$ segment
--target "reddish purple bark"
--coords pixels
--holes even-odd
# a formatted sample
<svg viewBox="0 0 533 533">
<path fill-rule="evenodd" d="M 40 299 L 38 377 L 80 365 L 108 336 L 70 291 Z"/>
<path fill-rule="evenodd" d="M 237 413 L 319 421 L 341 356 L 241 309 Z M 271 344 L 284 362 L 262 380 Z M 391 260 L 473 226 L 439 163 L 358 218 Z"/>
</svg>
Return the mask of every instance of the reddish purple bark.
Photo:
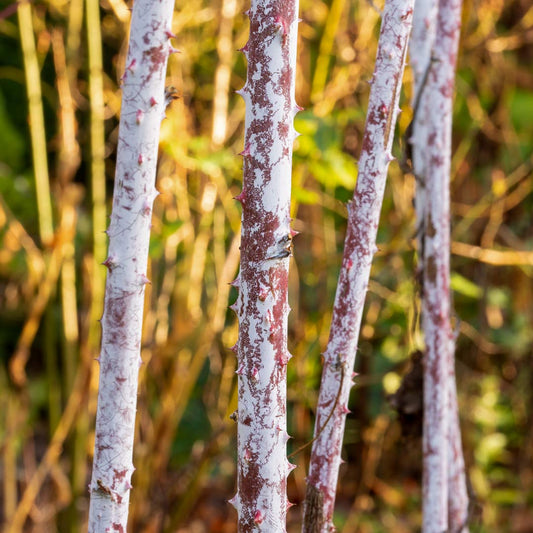
<svg viewBox="0 0 533 533">
<path fill-rule="evenodd" d="M 353 200 L 349 205 L 347 234 L 345 240 L 343 260 L 336 294 L 329 339 L 326 351 L 315 425 L 315 440 L 313 444 L 304 512 L 303 533 L 325 533 L 334 530 L 332 521 L 345 421 L 360 327 L 372 260 L 377 249 L 375 244 L 388 166 L 392 159 L 391 149 L 397 115 L 399 111 L 398 104 L 408 39 L 411 28 L 413 1 L 387 0 L 384 11 L 360 160 L 358 178 Z"/>
<path fill-rule="evenodd" d="M 160 124 L 165 109 L 164 84 L 168 56 L 171 49 L 169 39 L 172 35 L 170 28 L 174 4 L 173 0 L 136 0 L 132 12 L 129 48 L 123 80 L 122 103 L 113 206 L 110 225 L 107 231 L 109 238 L 109 254 L 104 264 L 108 270 L 102 326 L 102 342 L 100 358 L 100 374 L 93 469 L 90 490 L 89 532 L 126 531 L 131 480 L 133 470 L 132 457 L 135 421 L 138 370 L 141 363 L 140 354 L 145 284 L 149 283 L 146 274 L 151 219 L 153 202 L 158 193 L 155 189 L 155 180 Z"/>
<path fill-rule="evenodd" d="M 451 324 L 450 287 L 450 204 L 449 191 L 451 147 L 452 108 L 457 52 L 461 18 L 461 0 L 439 0 L 435 40 L 426 85 L 423 89 L 427 94 L 420 111 L 426 118 L 426 138 L 418 148 L 422 154 L 426 195 L 423 247 L 423 280 L 422 321 L 425 335 L 426 349 L 424 381 L 424 430 L 423 443 L 424 463 L 423 486 L 423 533 L 440 533 L 449 529 L 448 503 L 451 496 L 449 482 L 458 479 L 457 475 L 450 476 L 451 469 L 461 466 L 464 473 L 464 465 L 452 462 L 460 445 L 458 421 L 449 408 L 456 402 L 453 365 L 453 334 Z M 452 504 L 450 511 L 454 517 L 460 515 Z M 464 474 L 462 487 L 452 487 L 458 491 L 464 487 Z M 463 525 L 455 523 L 456 528 Z"/>
<path fill-rule="evenodd" d="M 239 295 L 234 307 L 239 319 L 239 337 L 236 347 L 238 362 L 238 491 L 232 502 L 238 511 L 238 531 L 243 532 L 284 532 L 288 502 L 286 492 L 286 479 L 292 468 L 286 457 L 286 371 L 289 354 L 287 350 L 288 272 L 291 242 L 290 209 L 292 147 L 295 136 L 293 120 L 298 109 L 294 97 L 298 3 L 294 0 L 253 0 L 248 14 L 250 18 L 250 39 L 243 49 L 248 61 L 247 83 L 240 92 L 246 102 L 243 190 L 237 198 L 242 203 L 242 231 L 240 272 L 236 284 L 239 288 Z"/>
</svg>

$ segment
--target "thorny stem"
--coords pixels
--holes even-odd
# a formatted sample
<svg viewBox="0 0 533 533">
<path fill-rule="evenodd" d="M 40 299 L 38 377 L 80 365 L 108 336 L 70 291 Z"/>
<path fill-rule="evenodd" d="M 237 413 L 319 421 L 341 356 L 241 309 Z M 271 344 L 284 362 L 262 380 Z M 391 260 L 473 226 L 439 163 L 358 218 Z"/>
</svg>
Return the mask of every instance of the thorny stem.
<svg viewBox="0 0 533 533">
<path fill-rule="evenodd" d="M 245 86 L 239 92 L 246 102 L 245 137 L 243 156 L 244 174 L 242 191 L 236 198 L 242 203 L 242 231 L 240 273 L 235 285 L 239 287 L 239 296 L 233 307 L 239 318 L 239 338 L 235 348 L 238 360 L 238 448 L 237 493 L 231 502 L 238 510 L 238 532 L 252 532 L 278 533 L 286 531 L 286 516 L 289 505 L 286 493 L 286 479 L 293 467 L 286 459 L 286 368 L 290 356 L 287 350 L 288 284 L 288 270 L 291 251 L 290 204 L 292 147 L 295 134 L 292 120 L 299 109 L 294 99 L 298 2 L 294 0 L 252 0 L 248 13 L 250 20 L 250 38 L 243 50 L 248 61 L 248 74 Z"/>
<path fill-rule="evenodd" d="M 322 433 L 328 424 L 332 417 L 338 404 L 343 388 L 346 371 L 344 365 L 342 365 L 340 382 L 337 396 L 334 403 L 328 416 L 324 422 L 323 426 L 319 428 L 314 438 L 304 444 L 290 454 L 288 455 L 288 459 L 299 454 L 300 453 L 315 442 L 319 437 Z"/>
<path fill-rule="evenodd" d="M 313 445 L 310 466 L 302 532 L 307 533 L 328 533 L 333 530 L 332 520 L 344 428 L 351 381 L 342 379 L 339 363 L 350 369 L 354 366 L 356 350 L 373 255 L 377 250 L 375 243 L 388 166 L 392 159 L 391 149 L 395 124 L 399 110 L 398 106 L 408 38 L 410 32 L 413 8 L 413 0 L 387 0 L 384 10 L 375 69 L 373 77 L 357 182 L 353 200 L 349 205 L 348 225 L 341 270 L 336 294 L 329 339 L 324 358 L 324 365 L 315 424 L 316 439 Z M 338 396 L 338 403 L 330 422 L 325 426 L 325 422 Z"/>
<path fill-rule="evenodd" d="M 126 531 L 133 465 L 132 458 L 139 367 L 145 284 L 150 283 L 146 276 L 149 240 L 153 201 L 157 195 L 155 180 L 160 124 L 165 109 L 164 86 L 168 56 L 171 51 L 169 40 L 173 36 L 170 30 L 174 0 L 137 0 L 134 4 L 131 20 L 130 39 L 125 72 L 123 76 L 123 91 L 112 214 L 107 234 L 109 238 L 109 252 L 104 264 L 108 270 L 102 326 L 102 343 L 100 357 L 100 378 L 96 421 L 94 462 L 90 489 L 89 532 Z"/>
</svg>

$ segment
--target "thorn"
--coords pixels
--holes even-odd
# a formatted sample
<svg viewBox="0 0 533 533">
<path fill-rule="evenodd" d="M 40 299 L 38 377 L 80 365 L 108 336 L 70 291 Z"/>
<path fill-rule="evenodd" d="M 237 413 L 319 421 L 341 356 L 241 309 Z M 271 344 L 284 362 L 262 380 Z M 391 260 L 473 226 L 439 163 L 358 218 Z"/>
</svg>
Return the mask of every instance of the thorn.
<svg viewBox="0 0 533 533">
<path fill-rule="evenodd" d="M 239 51 L 246 55 L 249 51 L 248 44 L 247 42 L 243 47 L 238 49 L 238 51 Z"/>
<path fill-rule="evenodd" d="M 94 361 L 98 362 L 100 365 L 101 359 L 100 361 L 100 357 L 96 357 L 95 359 L 94 357 Z"/>
<path fill-rule="evenodd" d="M 128 71 L 132 73 L 134 73 L 136 69 L 136 59 L 134 58 L 126 68 L 126 71 Z"/>
<path fill-rule="evenodd" d="M 237 353 L 238 351 L 238 342 L 234 344 L 234 345 L 229 348 L 232 352 Z"/>
<path fill-rule="evenodd" d="M 341 413 L 345 415 L 350 414 L 351 412 L 346 405 L 343 405 L 341 408 Z"/>
<path fill-rule="evenodd" d="M 234 199 L 238 201 L 243 205 L 245 204 L 246 196 L 245 190 L 243 189 L 240 194 L 234 197 Z"/>
<path fill-rule="evenodd" d="M 259 372 L 257 368 L 255 366 L 252 370 L 252 372 L 251 376 L 254 381 L 258 381 L 259 379 Z"/>
<path fill-rule="evenodd" d="M 350 258 L 348 258 L 346 262 L 346 269 L 350 271 L 353 266 L 353 260 Z"/>
<path fill-rule="evenodd" d="M 298 235 L 300 234 L 300 232 L 291 228 L 289 231 L 291 238 L 293 238 Z"/>
<path fill-rule="evenodd" d="M 130 490 L 134 488 L 133 487 L 130 481 L 127 481 L 125 482 L 126 490 Z"/>
<path fill-rule="evenodd" d="M 232 505 L 235 509 L 237 509 L 238 501 L 238 493 L 236 493 L 229 501 L 228 499 L 228 503 Z"/>
<path fill-rule="evenodd" d="M 282 438 L 285 445 L 292 437 L 288 434 L 286 430 L 281 430 L 281 428 L 278 428 L 279 431 L 282 431 Z"/>
<path fill-rule="evenodd" d="M 396 160 L 396 158 L 390 153 L 386 153 L 385 156 L 386 163 L 389 163 Z"/>
<path fill-rule="evenodd" d="M 102 266 L 103 265 L 111 271 L 119 264 L 114 256 L 109 256 L 102 262 Z"/>
<path fill-rule="evenodd" d="M 237 369 L 235 373 L 238 375 L 243 375 L 244 373 L 244 365 L 240 365 L 238 369 Z"/>
<path fill-rule="evenodd" d="M 287 462 L 287 466 L 289 475 L 295 468 L 296 470 L 297 466 L 298 465 L 289 462 L 288 460 Z"/>
<path fill-rule="evenodd" d="M 239 288 L 240 286 L 240 278 L 238 275 L 233 281 L 229 283 L 229 285 L 235 287 L 235 288 Z"/>
<path fill-rule="evenodd" d="M 359 376 L 359 373 L 356 372 L 352 372 L 351 377 L 353 379 L 358 376 Z"/>
<path fill-rule="evenodd" d="M 168 49 L 169 55 L 175 54 L 177 53 L 181 53 L 181 50 L 175 48 L 169 43 Z"/>
<path fill-rule="evenodd" d="M 151 284 L 151 282 L 144 273 L 139 276 L 139 283 L 140 285 L 144 285 Z"/>
<path fill-rule="evenodd" d="M 243 10 L 243 15 L 248 16 L 246 17 L 250 17 L 250 13 L 252 11 L 249 9 L 244 11 Z"/>
<path fill-rule="evenodd" d="M 296 103 L 294 108 L 296 113 L 303 111 L 304 111 L 304 107 L 301 106 L 297 104 Z"/>
<path fill-rule="evenodd" d="M 259 525 L 260 524 L 263 522 L 264 518 L 263 514 L 260 510 L 256 510 L 255 514 L 254 515 L 254 522 Z"/>
<path fill-rule="evenodd" d="M 286 507 L 287 512 L 289 509 L 295 505 L 295 503 L 293 503 L 287 500 Z"/>
<path fill-rule="evenodd" d="M 142 165 L 143 163 L 143 158 L 142 154 L 139 154 L 138 157 L 138 165 Z"/>
<path fill-rule="evenodd" d="M 274 17 L 274 22 L 277 27 L 277 31 L 281 33 L 282 37 L 283 36 L 287 35 L 289 28 L 287 21 L 282 17 L 278 15 Z"/>
<path fill-rule="evenodd" d="M 143 111 L 139 109 L 136 113 L 136 124 L 140 125 L 142 122 L 144 116 L 144 112 Z"/>
<path fill-rule="evenodd" d="M 152 96 L 150 99 L 150 106 L 153 107 L 157 105 L 157 103 L 156 99 Z"/>
<path fill-rule="evenodd" d="M 250 144 L 248 143 L 243 150 L 238 154 L 244 157 L 246 157 L 250 156 Z"/>
<path fill-rule="evenodd" d="M 244 453 L 244 459 L 246 462 L 250 462 L 252 458 L 252 454 L 250 450 L 247 448 Z"/>
<path fill-rule="evenodd" d="M 230 309 L 237 314 L 238 314 L 238 308 L 237 301 L 235 302 L 229 306 L 229 310 Z"/>
<path fill-rule="evenodd" d="M 165 35 L 170 39 L 175 39 L 177 38 L 176 34 L 175 34 L 170 30 L 172 29 L 169 29 L 165 30 Z"/>
</svg>

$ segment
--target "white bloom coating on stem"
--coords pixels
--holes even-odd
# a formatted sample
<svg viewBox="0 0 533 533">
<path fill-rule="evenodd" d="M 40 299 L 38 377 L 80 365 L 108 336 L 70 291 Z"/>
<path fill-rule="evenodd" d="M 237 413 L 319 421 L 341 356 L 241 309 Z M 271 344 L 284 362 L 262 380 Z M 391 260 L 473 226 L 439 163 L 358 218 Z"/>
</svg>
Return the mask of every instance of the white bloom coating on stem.
<svg viewBox="0 0 533 533">
<path fill-rule="evenodd" d="M 129 48 L 123 82 L 123 89 L 113 204 L 110 227 L 107 231 L 109 238 L 108 258 L 104 263 L 108 270 L 102 328 L 102 344 L 100 358 L 100 374 L 93 469 L 90 490 L 89 532 L 126 531 L 131 480 L 134 469 L 132 459 L 145 285 L 150 282 L 146 276 L 152 205 L 156 196 L 155 179 L 161 117 L 164 111 L 164 83 L 169 50 L 168 42 L 174 4 L 174 0 L 136 0 L 132 11 Z"/>
<path fill-rule="evenodd" d="M 426 173 L 424 154 L 427 140 L 427 117 L 423 110 L 428 105 L 427 98 L 428 92 L 424 90 L 427 79 L 426 73 L 430 66 L 432 49 L 435 37 L 438 0 L 417 0 L 413 16 L 413 28 L 409 45 L 409 57 L 414 77 L 414 87 L 412 104 L 415 115 L 413 119 L 412 132 L 408 133 L 412 137 L 405 140 L 412 143 L 412 165 L 417 178 L 416 183 L 415 206 L 417 223 L 423 225 L 425 219 L 426 199 L 424 177 Z M 423 229 L 419 227 L 417 232 L 418 250 L 422 249 L 420 238 L 423 234 Z M 423 259 L 419 256 L 418 271 L 422 269 Z"/>
<path fill-rule="evenodd" d="M 287 510 L 286 479 L 290 471 L 286 456 L 286 369 L 289 356 L 287 349 L 288 287 L 288 272 L 291 240 L 290 209 L 292 150 L 294 135 L 293 120 L 296 107 L 294 97 L 298 3 L 293 0 L 252 0 L 250 11 L 250 38 L 243 50 L 248 60 L 248 75 L 245 87 L 239 91 L 246 103 L 243 190 L 237 198 L 242 204 L 241 264 L 239 278 L 239 295 L 235 307 L 239 320 L 239 337 L 237 345 L 238 369 L 238 491 L 232 502 L 238 511 L 238 532 L 262 531 L 270 533 L 285 532 Z"/>
<path fill-rule="evenodd" d="M 453 339 L 450 344 L 450 355 L 451 359 L 449 379 L 448 410 L 450 414 L 449 425 L 448 454 L 448 529 L 457 533 L 468 533 L 468 512 L 469 500 L 466 482 L 465 466 L 463 452 L 460 426 L 455 373 L 454 355 L 455 351 L 455 342 Z"/>
<path fill-rule="evenodd" d="M 336 294 L 329 340 L 326 351 L 315 425 L 315 435 L 308 478 L 308 490 L 305 503 L 303 533 L 314 532 L 327 533 L 333 530 L 332 520 L 347 406 L 363 309 L 373 256 L 377 249 L 375 244 L 388 166 L 391 160 L 391 150 L 398 110 L 398 105 L 408 39 L 411 28 L 413 5 L 413 0 L 387 0 L 384 11 L 360 160 L 358 177 L 353 200 L 349 205 L 348 224 L 342 265 Z"/>
<path fill-rule="evenodd" d="M 452 433 L 457 436 L 458 428 L 451 432 L 450 404 L 453 400 L 452 382 L 453 370 L 453 334 L 451 324 L 450 287 L 450 179 L 452 112 L 455 72 L 461 17 L 461 0 L 439 0 L 435 39 L 430 68 L 424 90 L 427 94 L 421 111 L 427 116 L 425 147 L 423 155 L 426 180 L 427 209 L 425 214 L 423 256 L 424 275 L 423 280 L 422 319 L 426 342 L 424 381 L 424 425 L 423 448 L 424 463 L 423 486 L 423 533 L 440 533 L 449 529 L 448 519 L 449 475 L 451 459 L 449 452 L 456 443 L 451 443 Z"/>
</svg>

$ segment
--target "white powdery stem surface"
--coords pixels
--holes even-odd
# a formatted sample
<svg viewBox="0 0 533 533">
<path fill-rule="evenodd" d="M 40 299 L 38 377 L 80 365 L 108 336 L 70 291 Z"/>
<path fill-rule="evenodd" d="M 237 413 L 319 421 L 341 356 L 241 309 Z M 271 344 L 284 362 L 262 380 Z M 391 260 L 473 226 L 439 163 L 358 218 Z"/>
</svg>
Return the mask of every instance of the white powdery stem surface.
<svg viewBox="0 0 533 533">
<path fill-rule="evenodd" d="M 469 499 L 466 484 L 465 466 L 462 445 L 457 395 L 454 358 L 455 348 L 455 342 L 453 339 L 450 344 L 450 355 L 451 359 L 449 371 L 448 409 L 449 413 L 448 468 L 448 530 L 457 533 L 468 533 L 468 511 Z"/>
<path fill-rule="evenodd" d="M 138 380 L 145 284 L 149 283 L 146 274 L 153 201 L 157 195 L 155 181 L 160 125 L 165 110 L 164 85 L 168 56 L 172 49 L 169 42 L 174 0 L 136 0 L 132 12 L 129 47 L 123 79 L 121 113 L 113 205 L 110 225 L 107 231 L 109 239 L 109 252 L 104 264 L 108 270 L 102 326 L 102 342 L 100 358 L 100 374 L 93 469 L 90 490 L 89 532 L 126 531 L 131 480 L 134 469 L 132 459 Z"/>
<path fill-rule="evenodd" d="M 413 0 L 388 0 L 385 5 L 374 74 L 372 79 L 368 111 L 359 164 L 359 170 L 353 201 L 349 204 L 348 223 L 343 259 L 335 300 L 329 339 L 324 358 L 324 364 L 315 425 L 315 439 L 312 450 L 304 512 L 303 533 L 334 531 L 332 520 L 346 415 L 361 321 L 373 257 L 377 250 L 376 237 L 389 163 L 392 159 L 391 149 L 396 121 L 399 110 L 398 106 L 408 40 L 412 22 Z"/>
<path fill-rule="evenodd" d="M 235 284 L 239 289 L 239 296 L 233 307 L 239 318 L 239 337 L 235 348 L 238 360 L 238 442 L 237 493 L 231 502 L 238 510 L 238 532 L 257 532 L 274 533 L 286 531 L 286 516 L 289 505 L 286 492 L 287 478 L 292 468 L 286 457 L 286 375 L 289 356 L 287 349 L 288 291 L 288 272 L 291 249 L 290 207 L 292 148 L 296 133 L 293 126 L 294 116 L 299 109 L 294 99 L 298 4 L 295 0 L 253 0 L 248 14 L 250 19 L 250 38 L 243 50 L 249 63 L 246 85 L 239 92 L 246 102 L 245 135 L 243 158 L 244 175 L 242 193 L 236 198 L 242 203 L 242 227 L 240 272 Z"/>
<path fill-rule="evenodd" d="M 435 38 L 438 0 L 417 0 L 415 6 L 413 17 L 413 27 L 409 45 L 409 58 L 414 77 L 414 88 L 412 100 L 412 104 L 415 115 L 413 119 L 411 138 L 406 140 L 412 144 L 412 163 L 416 181 L 415 209 L 417 217 L 417 232 L 418 250 L 420 255 L 422 249 L 421 240 L 423 236 L 423 226 L 425 219 L 426 200 L 425 181 L 426 172 L 424 155 L 427 141 L 427 117 L 423 111 L 427 104 L 427 98 L 428 92 L 424 90 L 427 79 L 426 74 L 430 66 L 432 50 Z M 422 271 L 423 258 L 419 256 L 417 270 Z"/>
<path fill-rule="evenodd" d="M 427 117 L 427 135 L 425 157 L 427 172 L 426 188 L 427 194 L 427 208 L 425 221 L 424 256 L 424 282 L 422 308 L 422 315 L 426 344 L 424 380 L 424 424 L 423 447 L 424 464 L 423 485 L 423 533 L 441 533 L 448 530 L 448 481 L 450 462 L 449 451 L 451 420 L 449 408 L 451 387 L 453 334 L 451 325 L 450 292 L 450 197 L 449 193 L 451 150 L 452 110 L 456 62 L 461 16 L 461 0 L 440 0 L 435 41 L 432 60 L 425 88 L 428 96 L 422 111 Z"/>
</svg>

